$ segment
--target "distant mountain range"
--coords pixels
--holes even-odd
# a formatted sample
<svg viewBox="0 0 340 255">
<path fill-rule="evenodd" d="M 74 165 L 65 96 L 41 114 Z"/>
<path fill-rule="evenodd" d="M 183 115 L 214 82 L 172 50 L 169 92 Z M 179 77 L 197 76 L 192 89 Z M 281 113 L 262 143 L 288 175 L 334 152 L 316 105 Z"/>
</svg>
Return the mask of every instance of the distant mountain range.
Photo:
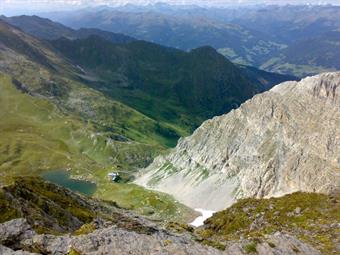
<svg viewBox="0 0 340 255">
<path fill-rule="evenodd" d="M 3 15 L 0 18 L 8 23 L 20 28 L 29 34 L 41 39 L 52 40 L 57 39 L 61 37 L 72 39 L 77 39 L 86 38 L 91 35 L 96 35 L 114 43 L 126 43 L 135 40 L 134 38 L 121 34 L 118 34 L 98 29 L 84 28 L 76 30 L 72 29 L 61 24 L 53 21 L 36 16 L 31 16 L 23 15 L 21 16 L 7 17 Z"/>
<path fill-rule="evenodd" d="M 25 16 L 6 20 L 16 24 L 16 27 L 0 20 L 0 83 L 1 87 L 0 104 L 2 110 L 0 125 L 0 173 L 2 180 L 6 182 L 14 176 L 23 175 L 37 175 L 48 170 L 63 169 L 71 171 L 73 175 L 95 182 L 97 186 L 96 196 L 103 198 L 114 197 L 117 202 L 124 205 L 138 208 L 142 211 L 147 207 L 153 208 L 152 199 L 156 195 L 139 187 L 123 186 L 113 190 L 105 175 L 111 171 L 121 171 L 123 181 L 129 180 L 137 169 L 150 163 L 154 157 L 169 147 L 175 146 L 179 137 L 188 135 L 207 118 L 229 111 L 259 92 L 269 89 L 279 80 L 288 80 L 292 77 L 263 72 L 253 68 L 236 66 L 210 47 L 203 47 L 187 52 L 115 34 L 94 29 L 74 30 L 42 18 Z M 178 204 L 170 198 L 165 196 L 162 217 L 177 217 L 175 212 Z M 130 199 L 134 192 L 138 192 L 138 201 Z M 85 31 L 88 36 L 80 35 L 80 31 Z"/>
<path fill-rule="evenodd" d="M 339 241 L 337 233 L 340 220 L 339 203 L 340 72 L 329 72 L 300 80 L 294 76 L 268 72 L 246 64 L 251 63 L 271 70 L 303 76 L 307 73 L 320 72 L 338 63 L 339 30 L 333 7 L 296 7 L 291 16 L 288 5 L 273 18 L 262 7 L 225 14 L 219 10 L 194 6 L 176 7 L 158 4 L 138 10 L 132 5 L 116 8 L 99 7 L 68 13 L 68 19 L 80 23 L 74 28 L 37 16 L 0 16 L 0 254 L 127 254 L 241 254 L 277 254 L 308 255 L 337 254 Z M 270 22 L 274 24 L 263 25 L 263 33 L 257 32 L 256 24 Z M 244 19 L 250 19 L 254 28 L 243 25 Z M 129 36 L 115 30 L 122 28 L 129 30 Z M 162 40 L 163 45 L 141 39 Z M 223 210 L 206 219 L 212 210 Z M 173 48 L 170 44 L 181 44 L 183 48 Z M 66 18 L 65 13 L 58 13 L 59 17 Z M 282 26 L 282 34 L 275 31 Z M 297 13 L 307 14 L 298 18 Z"/>
<path fill-rule="evenodd" d="M 19 27 L 31 35 L 44 39 L 51 39 L 50 44 L 66 57 L 83 72 L 79 77 L 89 86 L 99 90 L 115 99 L 123 102 L 152 118 L 181 126 L 190 131 L 207 118 L 224 113 L 237 106 L 255 93 L 263 91 L 284 80 L 296 79 L 293 77 L 268 73 L 249 67 L 238 68 L 220 55 L 212 47 L 203 47 L 192 51 L 188 53 L 178 50 L 161 46 L 143 41 L 138 41 L 130 37 L 96 29 L 84 29 L 74 30 L 55 22 L 35 16 L 21 16 L 8 18 L 3 16 L 3 20 Z M 178 137 L 175 131 L 170 131 L 169 136 L 175 135 L 172 139 Z"/>
<path fill-rule="evenodd" d="M 233 61 L 240 63 L 253 65 L 260 61 L 254 57 L 266 59 L 269 55 L 273 55 L 279 50 L 285 46 L 272 40 L 266 35 L 237 24 L 226 23 L 201 15 L 195 15 L 196 8 L 187 15 L 185 11 L 177 13 L 171 10 L 167 11 L 162 9 L 159 11 L 145 7 L 145 9 L 121 8 L 115 9 L 109 8 L 91 9 L 87 9 L 72 13 L 66 13 L 48 14 L 51 18 L 62 23 L 75 28 L 86 27 L 94 27 L 109 31 L 123 33 L 137 38 L 188 51 L 195 48 L 205 46 L 211 46 L 225 54 L 229 53 L 228 58 Z"/>
<path fill-rule="evenodd" d="M 335 70 L 340 68 L 339 58 L 335 55 L 339 50 L 338 40 L 329 35 L 339 33 L 340 25 L 338 17 L 340 13 L 340 7 L 327 5 L 323 6 L 259 6 L 251 8 L 226 9 L 220 8 L 206 8 L 195 6 L 181 6 L 161 5 L 138 6 L 130 5 L 115 8 L 103 7 L 79 10 L 74 12 L 50 13 L 46 15 L 54 20 L 75 28 L 86 27 L 93 27 L 115 32 L 126 34 L 133 37 L 185 50 L 189 50 L 206 45 L 210 45 L 234 62 L 259 67 L 268 71 L 272 71 L 299 76 L 304 76 L 328 70 Z M 311 44 L 305 51 L 301 52 L 296 44 Z M 315 40 L 325 42 L 316 46 Z M 289 58 L 293 53 L 297 58 Z M 307 49 L 309 54 L 304 54 Z"/>
</svg>

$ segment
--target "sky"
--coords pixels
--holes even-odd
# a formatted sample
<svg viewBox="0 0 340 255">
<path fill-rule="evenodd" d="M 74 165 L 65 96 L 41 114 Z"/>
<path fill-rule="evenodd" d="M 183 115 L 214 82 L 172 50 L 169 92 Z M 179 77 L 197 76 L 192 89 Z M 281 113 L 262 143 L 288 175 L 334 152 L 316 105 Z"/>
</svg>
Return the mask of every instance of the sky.
<svg viewBox="0 0 340 255">
<path fill-rule="evenodd" d="M 85 7 L 95 5 L 108 5 L 112 6 L 123 5 L 128 3 L 132 3 L 138 5 L 153 4 L 159 2 L 165 2 L 171 4 L 177 4 L 181 5 L 190 4 L 194 4 L 204 6 L 216 6 L 241 5 L 265 3 L 270 4 L 308 4 L 306 3 L 315 4 L 327 4 L 327 3 L 340 5 L 340 0 L 0 0 L 0 14 L 9 14 L 12 12 L 20 11 L 21 12 L 25 11 L 28 15 L 30 12 L 41 11 L 47 11 L 65 9 L 73 9 Z"/>
</svg>

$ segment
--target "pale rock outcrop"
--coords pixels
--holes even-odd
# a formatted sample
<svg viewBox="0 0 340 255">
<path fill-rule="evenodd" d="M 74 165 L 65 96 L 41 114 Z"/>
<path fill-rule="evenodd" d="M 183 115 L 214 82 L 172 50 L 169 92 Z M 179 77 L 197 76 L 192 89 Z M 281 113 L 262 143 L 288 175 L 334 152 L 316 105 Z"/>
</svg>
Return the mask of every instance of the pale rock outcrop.
<svg viewBox="0 0 340 255">
<path fill-rule="evenodd" d="M 20 250 L 16 251 L 13 250 L 5 246 L 0 245 L 0 254 L 3 255 L 37 255 L 36 253 L 32 253 L 25 251 Z"/>
<path fill-rule="evenodd" d="M 172 233 L 160 228 L 154 228 L 154 231 L 146 233 L 139 233 L 135 231 L 130 231 L 114 226 L 107 226 L 103 225 L 92 233 L 76 236 L 68 234 L 60 236 L 50 235 L 38 235 L 32 230 L 23 218 L 0 224 L 0 226 L 3 230 L 2 233 L 6 240 L 11 242 L 8 243 L 9 247 L 0 243 L 0 255 L 22 255 L 45 254 L 65 255 L 70 254 L 99 255 L 120 255 L 124 254 L 139 255 L 199 255 L 203 254 L 208 255 L 245 255 L 250 253 L 246 248 L 248 244 L 254 244 L 254 241 L 245 239 L 231 242 L 227 245 L 224 251 L 215 249 L 211 247 L 203 245 L 195 241 L 193 237 L 189 233 L 179 234 Z M 309 245 L 300 241 L 293 236 L 281 233 L 275 233 L 255 242 L 255 247 L 258 255 L 266 255 L 270 254 L 277 255 L 291 254 L 310 255 L 321 255 L 321 253 Z M 155 226 L 154 224 L 145 220 L 141 220 L 146 227 Z M 12 227 L 17 226 L 19 231 Z"/>
<path fill-rule="evenodd" d="M 124 254 L 141 255 L 199 255 L 203 254 L 208 255 L 245 255 L 250 253 L 246 249 L 246 246 L 254 242 L 248 240 L 236 241 L 227 246 L 225 251 L 218 250 L 211 247 L 202 245 L 185 237 L 176 236 L 161 232 L 151 235 L 140 235 L 136 233 L 124 231 L 112 227 L 97 231 L 92 234 L 76 237 L 72 237 L 68 236 L 60 237 L 41 235 L 27 242 L 32 247 L 37 247 L 45 254 L 67 254 L 72 249 L 82 254 L 96 255 L 101 254 L 120 255 Z M 281 233 L 277 233 L 270 236 L 256 244 L 257 255 L 284 255 L 288 254 L 313 255 L 321 255 L 320 252 L 309 245 L 300 241 L 293 236 Z"/>
<path fill-rule="evenodd" d="M 256 254 L 263 255 L 280 255 L 295 254 L 322 255 L 319 251 L 307 244 L 302 242 L 295 237 L 291 235 L 282 233 L 278 232 L 268 236 L 263 240 L 261 242 L 255 243 L 248 240 L 239 241 L 232 244 L 226 249 L 227 253 L 233 255 L 245 255 L 250 253 L 244 248 L 251 244 L 255 244 Z"/>
<path fill-rule="evenodd" d="M 205 246 L 193 241 L 186 237 L 175 236 L 162 231 L 158 231 L 152 234 L 141 234 L 131 231 L 127 231 L 113 226 L 107 228 L 101 229 L 87 235 L 75 236 L 64 236 L 40 235 L 36 236 L 32 239 L 28 240 L 23 244 L 26 249 L 30 247 L 39 247 L 39 250 L 44 254 L 68 254 L 71 249 L 75 250 L 81 254 L 109 254 L 113 255 L 130 254 L 142 255 L 157 254 L 176 254 L 180 255 L 191 254 L 201 254 L 214 255 L 225 254 L 211 247 Z"/>
<path fill-rule="evenodd" d="M 167 155 L 157 157 L 149 167 L 142 170 L 135 183 L 157 190 L 171 194 L 177 199 L 190 207 L 214 210 L 221 210 L 231 205 L 236 199 L 248 197 L 263 197 L 278 196 L 296 191 L 319 192 L 327 193 L 339 187 L 340 161 L 340 72 L 334 72 L 306 78 L 299 82 L 287 82 L 277 85 L 269 91 L 255 96 L 236 109 L 225 115 L 206 121 L 189 137 L 180 140 L 176 148 Z"/>
<path fill-rule="evenodd" d="M 0 224 L 0 245 L 3 245 L 10 246 L 13 248 L 17 248 L 21 241 L 32 237 L 36 234 L 32 229 L 25 219 L 21 218 L 17 219 L 16 219 Z"/>
</svg>

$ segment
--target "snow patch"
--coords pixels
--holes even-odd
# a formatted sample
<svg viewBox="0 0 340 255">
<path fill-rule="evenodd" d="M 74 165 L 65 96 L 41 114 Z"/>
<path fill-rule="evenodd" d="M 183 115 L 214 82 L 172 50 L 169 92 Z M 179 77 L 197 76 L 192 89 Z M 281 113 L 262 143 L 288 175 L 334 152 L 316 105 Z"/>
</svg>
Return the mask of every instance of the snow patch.
<svg viewBox="0 0 340 255">
<path fill-rule="evenodd" d="M 204 225 L 204 221 L 209 218 L 213 216 L 212 215 L 216 212 L 215 211 L 200 209 L 196 209 L 194 210 L 201 213 L 201 216 L 198 217 L 192 222 L 189 224 L 195 227 L 198 227 Z"/>
</svg>

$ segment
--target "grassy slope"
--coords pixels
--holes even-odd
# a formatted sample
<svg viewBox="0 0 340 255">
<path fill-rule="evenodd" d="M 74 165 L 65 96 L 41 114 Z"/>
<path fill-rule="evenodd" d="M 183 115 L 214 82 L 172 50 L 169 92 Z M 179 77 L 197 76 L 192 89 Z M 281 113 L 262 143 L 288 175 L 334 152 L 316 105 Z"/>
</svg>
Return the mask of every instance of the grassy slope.
<svg viewBox="0 0 340 255">
<path fill-rule="evenodd" d="M 131 139 L 138 142 L 164 146 L 174 145 L 178 137 L 169 137 L 164 135 L 169 127 L 149 118 L 133 109 L 125 105 L 105 96 L 104 94 L 90 89 L 79 81 L 78 75 L 80 71 L 72 65 L 46 43 L 38 40 L 0 21 L 0 29 L 1 41 L 6 46 L 0 50 L 1 71 L 5 73 L 10 74 L 26 86 L 26 89 L 35 95 L 46 97 L 64 111 L 75 113 L 85 120 L 91 120 L 99 131 L 108 130 L 112 133 L 126 136 Z"/>
<path fill-rule="evenodd" d="M 13 219 L 22 217 L 25 218 L 38 233 L 50 233 L 54 234 L 69 233 L 78 235 L 86 232 L 92 232 L 96 227 L 90 223 L 95 219 L 99 218 L 111 221 L 119 227 L 132 231 L 140 232 L 147 231 L 147 227 L 140 224 L 124 210 L 120 210 L 116 204 L 111 202 L 91 199 L 74 193 L 50 183 L 44 182 L 42 179 L 33 177 L 17 177 L 11 185 L 0 188 L 0 223 Z"/>
<path fill-rule="evenodd" d="M 81 83 L 75 74 L 77 70 L 46 44 L 0 21 L 0 41 L 5 44 L 0 50 L 0 106 L 3 110 L 0 114 L 0 183 L 6 183 L 16 176 L 27 175 L 39 175 L 42 171 L 58 169 L 69 169 L 74 177 L 86 179 L 97 183 L 98 190 L 95 196 L 117 201 L 119 204 L 142 211 L 149 213 L 154 212 L 151 216 L 155 218 L 176 218 L 192 212 L 188 209 L 174 201 L 171 197 L 151 192 L 135 186 L 112 184 L 107 177 L 107 173 L 113 171 L 125 171 L 124 177 L 131 178 L 130 172 L 150 162 L 154 156 L 164 150 L 167 146 L 176 144 L 176 139 L 163 134 L 167 127 L 131 108 L 106 96 L 102 93 L 88 87 Z M 164 202 L 148 205 L 149 200 L 159 196 Z M 138 200 L 133 200 L 136 196 L 133 192 L 138 193 Z M 15 77 L 14 85 L 11 77 Z"/>
<path fill-rule="evenodd" d="M 1 75 L 0 82 L 1 89 L 0 102 L 0 106 L 2 110 L 0 114 L 2 122 L 0 120 L 1 140 L 0 169 L 5 170 L 10 169 L 10 172 L 4 170 L 2 174 L 18 175 L 29 174 L 46 169 L 73 167 L 82 168 L 90 168 L 93 162 L 89 158 L 82 154 L 77 145 L 83 139 L 87 139 L 84 125 L 80 122 L 62 115 L 55 107 L 46 100 L 34 98 L 17 90 L 13 84 L 10 77 Z"/>
<path fill-rule="evenodd" d="M 141 154 L 148 147 L 142 144 L 127 144 L 119 142 L 115 145 L 107 145 L 105 137 L 98 136 L 94 139 L 95 129 L 89 124 L 85 124 L 74 116 L 65 115 L 46 99 L 39 99 L 18 91 L 13 84 L 10 76 L 0 75 L 0 106 L 2 110 L 0 114 L 0 152 L 0 175 L 3 182 L 10 180 L 13 176 L 36 175 L 43 171 L 54 169 L 72 169 L 72 174 L 88 179 L 97 183 L 98 190 L 95 194 L 96 197 L 112 200 L 123 206 L 135 209 L 142 213 L 146 213 L 156 218 L 162 217 L 170 219 L 190 214 L 190 210 L 176 202 L 169 196 L 149 191 L 133 185 L 123 184 L 113 184 L 107 178 L 107 173 L 124 167 L 124 163 L 120 165 L 110 164 L 107 159 L 115 155 L 122 159 L 114 162 L 126 162 L 125 157 Z M 163 202 L 154 203 L 155 199 Z"/>
<path fill-rule="evenodd" d="M 340 219 L 340 198 L 339 194 L 329 196 L 321 194 L 309 193 L 303 193 L 299 192 L 278 198 L 262 199 L 253 199 L 253 198 L 241 200 L 229 208 L 213 215 L 213 217 L 206 220 L 203 228 L 199 231 L 199 235 L 204 238 L 207 242 L 211 241 L 224 242 L 228 240 L 232 240 L 239 239 L 241 235 L 245 237 L 260 238 L 268 234 L 274 233 L 278 231 L 291 233 L 301 239 L 311 244 L 325 254 L 333 254 L 339 241 L 339 227 L 336 227 Z"/>
<path fill-rule="evenodd" d="M 99 168 L 104 168 L 111 164 L 118 163 L 125 160 L 124 151 L 130 151 L 129 146 L 136 156 L 140 150 L 152 149 L 149 145 L 138 143 L 134 144 L 115 141 L 109 143 L 106 136 L 97 133 L 93 123 L 89 122 L 83 122 L 80 118 L 75 115 L 67 115 L 62 112 L 54 105 L 46 99 L 40 99 L 21 92 L 12 84 L 12 79 L 8 76 L 1 75 L 1 97 L 0 106 L 5 110 L 0 113 L 1 117 L 0 125 L 1 129 L 1 143 L 2 151 L 1 156 L 1 169 L 11 169 L 10 174 L 16 173 L 21 174 L 30 174 L 44 170 L 53 169 L 73 169 L 78 173 L 92 172 Z"/>
<path fill-rule="evenodd" d="M 49 183 L 43 182 L 40 178 L 26 177 L 17 177 L 11 185 L 0 188 L 0 222 L 4 222 L 13 219 L 23 217 L 40 233 L 59 233 L 73 231 L 80 227 L 82 223 L 89 223 L 94 219 L 99 212 L 94 212 L 87 201 L 82 197 Z"/>
</svg>

